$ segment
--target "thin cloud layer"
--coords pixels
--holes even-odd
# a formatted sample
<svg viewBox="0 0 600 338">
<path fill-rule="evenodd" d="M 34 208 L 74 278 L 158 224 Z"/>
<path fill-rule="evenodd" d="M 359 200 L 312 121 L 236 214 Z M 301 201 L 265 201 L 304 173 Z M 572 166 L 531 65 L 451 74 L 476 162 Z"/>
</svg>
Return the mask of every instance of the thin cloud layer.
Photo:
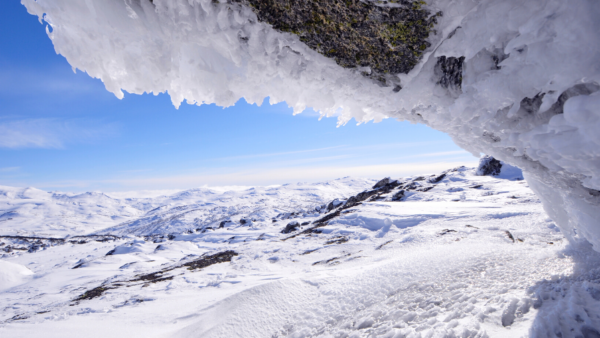
<svg viewBox="0 0 600 338">
<path fill-rule="evenodd" d="M 143 188 L 160 189 L 179 188 L 183 189 L 200 186 L 241 185 L 245 186 L 281 184 L 296 182 L 316 182 L 348 176 L 372 178 L 379 179 L 387 176 L 400 177 L 426 173 L 434 174 L 461 165 L 476 166 L 476 161 L 468 162 L 462 161 L 455 161 L 387 164 L 356 166 L 325 166 L 274 168 L 270 169 L 256 168 L 241 171 L 237 170 L 221 173 L 212 172 L 187 175 L 137 178 L 133 177 L 123 179 L 103 181 L 103 185 L 113 185 L 116 190 L 127 190 Z"/>
<path fill-rule="evenodd" d="M 33 119 L 28 119 L 4 121 L 0 121 L 0 148 L 8 148 L 12 149 L 27 148 L 36 148 L 57 149 L 64 148 L 68 143 L 79 142 L 86 142 L 111 136 L 116 133 L 116 126 L 108 124 L 92 125 L 93 121 L 79 120 L 64 120 L 48 118 L 35 118 Z"/>
</svg>

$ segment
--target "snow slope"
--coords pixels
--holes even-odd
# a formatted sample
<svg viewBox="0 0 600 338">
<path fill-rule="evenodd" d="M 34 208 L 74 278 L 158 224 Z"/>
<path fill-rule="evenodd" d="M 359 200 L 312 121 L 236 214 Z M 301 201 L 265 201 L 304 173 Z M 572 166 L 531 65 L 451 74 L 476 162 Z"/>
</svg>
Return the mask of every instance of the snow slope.
<svg viewBox="0 0 600 338">
<path fill-rule="evenodd" d="M 29 252 L 15 250 L 4 254 L 3 261 L 28 267 L 35 275 L 0 295 L 0 335 L 10 337 L 80 337 L 131 336 L 172 337 L 545 337 L 554 335 L 594 337 L 600 326 L 600 283 L 597 270 L 598 256 L 593 252 L 572 251 L 554 222 L 546 217 L 541 204 L 517 171 L 502 177 L 476 176 L 476 170 L 463 167 L 432 175 L 377 182 L 347 178 L 313 185 L 302 184 L 224 192 L 202 188 L 144 201 L 145 205 L 159 205 L 133 220 L 98 231 L 119 235 L 113 240 L 62 243 Z M 193 209 L 195 220 L 182 214 Z M 149 227 L 149 217 L 159 222 Z"/>
</svg>

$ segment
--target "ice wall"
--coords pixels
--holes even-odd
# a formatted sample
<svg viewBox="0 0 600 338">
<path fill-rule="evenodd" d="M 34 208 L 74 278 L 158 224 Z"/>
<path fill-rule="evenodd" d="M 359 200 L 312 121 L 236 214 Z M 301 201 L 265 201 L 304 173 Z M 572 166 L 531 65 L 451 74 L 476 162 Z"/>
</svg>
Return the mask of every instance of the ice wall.
<svg viewBox="0 0 600 338">
<path fill-rule="evenodd" d="M 298 114 L 308 106 L 321 111 L 324 116 L 337 116 L 341 125 L 353 118 L 360 123 L 389 117 L 425 124 L 450 134 L 459 145 L 475 154 L 482 152 L 524 169 L 529 183 L 542 199 L 549 214 L 574 243 L 590 243 L 600 252 L 600 76 L 600 3 L 596 0 L 432 0 L 426 2 L 432 13 L 443 11 L 421 62 L 410 73 L 397 75 L 403 89 L 396 93 L 391 87 L 383 87 L 360 74 L 368 69 L 345 69 L 306 46 L 294 34 L 277 32 L 265 23 L 261 23 L 249 8 L 237 4 L 205 0 L 22 0 L 28 11 L 49 23 L 49 33 L 57 52 L 65 56 L 72 66 L 102 80 L 108 90 L 123 98 L 123 93 L 168 92 L 177 107 L 185 100 L 191 104 L 214 103 L 227 107 L 242 98 L 251 103 L 260 103 L 267 96 L 274 102 L 286 101 Z"/>
</svg>

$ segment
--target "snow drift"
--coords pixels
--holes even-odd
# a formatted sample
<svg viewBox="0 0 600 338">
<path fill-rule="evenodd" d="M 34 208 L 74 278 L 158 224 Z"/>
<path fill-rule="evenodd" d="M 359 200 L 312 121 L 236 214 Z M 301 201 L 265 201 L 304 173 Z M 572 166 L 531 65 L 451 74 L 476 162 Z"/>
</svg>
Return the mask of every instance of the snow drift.
<svg viewBox="0 0 600 338">
<path fill-rule="evenodd" d="M 600 75 L 600 4 L 593 0 L 501 0 L 429 0 L 426 6 L 433 13 L 442 13 L 419 63 L 409 73 L 396 75 L 402 89 L 386 87 L 362 75 L 367 69 L 346 69 L 303 44 L 297 35 L 277 31 L 268 24 L 261 22 L 249 7 L 221 0 L 107 0 L 103 1 L 49 0 L 22 0 L 28 11 L 49 23 L 48 33 L 58 53 L 66 57 L 71 65 L 104 82 L 107 89 L 122 99 L 124 91 L 138 94 L 168 92 L 177 107 L 185 100 L 192 104 L 214 103 L 228 107 L 241 98 L 251 103 L 260 103 L 269 96 L 271 103 L 285 101 L 298 113 L 309 107 L 319 110 L 323 116 L 337 116 L 341 125 L 353 118 L 360 123 L 389 117 L 428 125 L 451 135 L 456 143 L 475 154 L 482 152 L 523 169 L 531 186 L 542 199 L 546 210 L 572 242 L 600 249 L 600 191 Z M 411 6 L 409 2 L 388 6 Z"/>
<path fill-rule="evenodd" d="M 0 291 L 3 291 L 26 282 L 29 277 L 34 273 L 26 267 L 22 265 L 2 260 L 0 262 Z"/>
</svg>

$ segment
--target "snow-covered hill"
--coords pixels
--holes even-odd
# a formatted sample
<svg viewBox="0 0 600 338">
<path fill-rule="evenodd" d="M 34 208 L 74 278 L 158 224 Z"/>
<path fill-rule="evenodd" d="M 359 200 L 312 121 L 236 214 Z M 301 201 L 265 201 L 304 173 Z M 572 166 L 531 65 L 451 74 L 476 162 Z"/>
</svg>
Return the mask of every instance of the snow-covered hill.
<svg viewBox="0 0 600 338">
<path fill-rule="evenodd" d="M 243 190 L 195 189 L 157 198 L 121 199 L 98 193 L 72 196 L 29 189 L 3 188 L 3 210 L 17 216 L 3 222 L 0 244 L 4 251 L 0 267 L 0 335 L 4 337 L 127 337 L 505 337 L 596 336 L 600 322 L 600 286 L 596 270 L 590 270 L 596 254 L 572 253 L 559 229 L 545 214 L 540 203 L 517 171 L 503 170 L 499 176 L 476 176 L 476 169 L 460 167 L 438 174 L 377 181 L 346 178 L 323 183 L 260 187 Z M 16 236 L 21 226 L 30 237 Z M 56 224 L 73 224 L 73 232 Z M 97 211 L 104 216 L 89 216 Z"/>
<path fill-rule="evenodd" d="M 366 189 L 376 182 L 372 180 L 344 178 L 323 183 L 311 184 L 301 183 L 270 187 L 257 187 L 244 190 L 224 190 L 220 188 L 200 188 L 183 191 L 172 195 L 149 198 L 114 198 L 105 193 L 91 192 L 79 194 L 50 193 L 34 188 L 17 188 L 0 186 L 0 235 L 52 236 L 81 235 L 103 230 L 116 234 L 134 234 L 138 235 L 163 234 L 202 228 L 223 220 L 233 219 L 237 220 L 241 217 L 250 217 L 265 222 L 277 214 L 315 208 L 335 198 L 346 198 Z"/>
</svg>

